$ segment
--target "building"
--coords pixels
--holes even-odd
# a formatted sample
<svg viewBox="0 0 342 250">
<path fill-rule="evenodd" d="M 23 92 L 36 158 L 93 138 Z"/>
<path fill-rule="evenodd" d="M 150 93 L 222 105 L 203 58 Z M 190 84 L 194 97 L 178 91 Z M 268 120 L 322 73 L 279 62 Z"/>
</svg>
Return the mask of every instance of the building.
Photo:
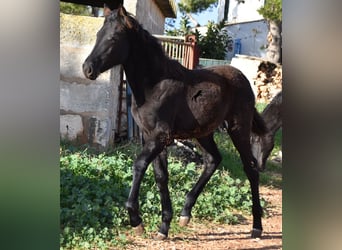
<svg viewBox="0 0 342 250">
<path fill-rule="evenodd" d="M 268 28 L 266 20 L 256 11 L 265 4 L 265 0 L 219 0 L 218 7 L 218 22 L 224 20 L 226 24 L 226 28 L 229 34 L 234 40 L 234 50 L 228 52 L 226 58 L 227 60 L 231 60 L 236 54 L 265 58 L 266 51 Z"/>
</svg>

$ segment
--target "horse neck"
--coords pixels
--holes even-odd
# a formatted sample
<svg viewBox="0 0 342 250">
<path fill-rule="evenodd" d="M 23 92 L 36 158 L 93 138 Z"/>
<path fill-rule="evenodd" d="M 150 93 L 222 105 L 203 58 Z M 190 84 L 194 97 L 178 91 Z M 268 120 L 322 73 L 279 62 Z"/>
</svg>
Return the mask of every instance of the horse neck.
<svg viewBox="0 0 342 250">
<path fill-rule="evenodd" d="M 145 101 L 146 92 L 162 79 L 165 74 L 165 65 L 169 59 L 166 57 L 158 46 L 150 46 L 154 44 L 147 42 L 144 38 L 132 35 L 131 40 L 130 46 L 131 50 L 127 61 L 123 65 L 126 75 L 129 84 L 131 88 L 137 104 L 140 107 Z"/>
</svg>

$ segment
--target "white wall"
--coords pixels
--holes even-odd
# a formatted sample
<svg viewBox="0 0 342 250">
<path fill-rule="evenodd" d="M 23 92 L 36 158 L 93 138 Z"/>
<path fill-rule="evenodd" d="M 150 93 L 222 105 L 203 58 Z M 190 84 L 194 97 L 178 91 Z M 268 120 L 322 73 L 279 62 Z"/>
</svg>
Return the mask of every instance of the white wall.
<svg viewBox="0 0 342 250">
<path fill-rule="evenodd" d="M 258 20 L 260 21 L 250 22 L 245 23 L 231 24 L 226 26 L 228 33 L 233 39 L 241 39 L 241 52 L 240 54 L 258 57 L 265 58 L 266 54 L 265 48 L 267 44 L 267 37 L 268 31 L 267 22 L 264 20 Z M 227 53 L 226 58 L 227 60 L 231 60 L 234 56 L 234 50 Z"/>
<path fill-rule="evenodd" d="M 267 22 L 263 18 L 258 12 L 257 10 L 265 4 L 265 0 L 244 0 L 244 3 L 240 2 L 236 0 L 219 0 L 218 7 L 218 21 L 222 21 L 224 17 L 224 13 L 225 5 L 229 2 L 228 15 L 226 21 L 228 34 L 232 37 L 234 41 L 237 39 L 241 39 L 241 50 L 240 54 L 257 57 L 265 58 L 266 54 L 266 50 L 268 29 Z M 229 52 L 225 55 L 227 60 L 231 60 L 235 56 L 234 50 Z"/>
<path fill-rule="evenodd" d="M 236 0 L 230 0 L 230 2 L 228 14 L 228 22 L 243 22 L 256 20 L 264 18 L 257 12 L 257 8 L 258 9 L 264 5 L 264 0 L 244 0 L 244 3 L 240 3 Z"/>
</svg>

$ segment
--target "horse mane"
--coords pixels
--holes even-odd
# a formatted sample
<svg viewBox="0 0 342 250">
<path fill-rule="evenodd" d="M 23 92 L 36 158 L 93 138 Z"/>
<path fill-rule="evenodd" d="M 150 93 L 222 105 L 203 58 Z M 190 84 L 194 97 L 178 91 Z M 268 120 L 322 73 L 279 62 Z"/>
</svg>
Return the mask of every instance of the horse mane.
<svg viewBox="0 0 342 250">
<path fill-rule="evenodd" d="M 184 78 L 184 74 L 189 71 L 177 61 L 170 58 L 165 52 L 159 40 L 148 32 L 135 18 L 132 14 L 125 11 L 120 11 L 120 8 L 117 14 L 121 17 L 121 21 L 131 34 L 133 34 L 141 43 L 138 42 L 134 43 L 137 46 L 143 46 L 143 49 L 139 48 L 136 50 L 149 56 L 145 58 L 155 62 L 154 66 L 158 67 L 158 69 L 162 71 L 161 77 L 165 79 L 167 78 L 176 80 Z"/>
</svg>

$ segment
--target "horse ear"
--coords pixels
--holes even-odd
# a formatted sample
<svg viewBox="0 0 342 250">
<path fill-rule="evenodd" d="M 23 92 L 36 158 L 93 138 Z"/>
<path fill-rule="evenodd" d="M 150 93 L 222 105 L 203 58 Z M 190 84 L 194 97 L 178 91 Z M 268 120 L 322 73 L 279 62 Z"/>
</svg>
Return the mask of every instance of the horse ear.
<svg viewBox="0 0 342 250">
<path fill-rule="evenodd" d="M 115 2 L 105 2 L 104 4 L 104 8 L 103 12 L 105 17 L 110 15 L 114 10 L 119 10 L 124 7 L 122 7 L 122 2 L 124 1 L 119 1 Z M 125 13 L 127 14 L 126 10 Z"/>
<path fill-rule="evenodd" d="M 124 17 L 125 23 L 127 27 L 127 28 L 132 29 L 134 25 L 133 24 L 129 17 L 129 16 L 126 10 L 123 6 L 119 6 L 118 11 L 118 15 Z"/>
<path fill-rule="evenodd" d="M 122 16 L 127 16 L 127 12 L 125 8 L 121 5 L 120 7 L 119 5 L 118 12 L 119 10 L 119 15 Z"/>
<path fill-rule="evenodd" d="M 109 16 L 111 13 L 111 9 L 106 5 L 104 5 L 104 8 L 103 13 L 105 17 Z"/>
</svg>

